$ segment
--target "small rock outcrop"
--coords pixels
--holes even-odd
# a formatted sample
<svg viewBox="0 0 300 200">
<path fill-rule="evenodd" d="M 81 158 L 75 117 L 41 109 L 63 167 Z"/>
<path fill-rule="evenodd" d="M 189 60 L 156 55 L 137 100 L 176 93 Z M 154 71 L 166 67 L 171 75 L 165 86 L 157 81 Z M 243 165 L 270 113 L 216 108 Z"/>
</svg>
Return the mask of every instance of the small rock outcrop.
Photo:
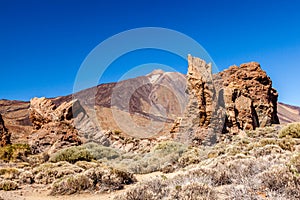
<svg viewBox="0 0 300 200">
<path fill-rule="evenodd" d="M 237 134 L 244 130 L 252 130 L 258 127 L 263 127 L 279 123 L 277 115 L 277 99 L 278 95 L 276 91 L 272 86 L 272 81 L 262 69 L 258 63 L 254 62 L 243 64 L 239 67 L 233 66 L 226 70 L 215 75 L 212 75 L 212 69 L 211 65 L 200 59 L 189 55 L 188 60 L 187 87 L 187 92 L 189 96 L 189 101 L 184 116 L 177 119 L 171 131 L 173 137 L 187 142 L 191 140 L 195 143 L 207 144 L 209 145 L 217 142 L 219 134 L 228 132 L 232 134 Z"/>
<path fill-rule="evenodd" d="M 0 113 L 0 147 L 6 146 L 7 145 L 11 143 L 10 140 L 10 134 L 6 128 L 4 124 L 4 119 L 3 121 L 2 117 Z"/>
</svg>

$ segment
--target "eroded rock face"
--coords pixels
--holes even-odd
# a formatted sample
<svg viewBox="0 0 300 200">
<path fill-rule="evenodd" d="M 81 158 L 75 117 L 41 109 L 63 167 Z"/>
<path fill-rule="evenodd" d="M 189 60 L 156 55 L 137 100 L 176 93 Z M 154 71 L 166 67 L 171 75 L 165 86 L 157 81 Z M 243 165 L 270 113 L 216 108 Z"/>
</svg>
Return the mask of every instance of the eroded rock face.
<svg viewBox="0 0 300 200">
<path fill-rule="evenodd" d="M 7 145 L 11 143 L 10 140 L 10 135 L 4 124 L 4 122 L 1 115 L 0 116 L 0 147 L 6 146 Z"/>
<path fill-rule="evenodd" d="M 211 144 L 216 142 L 216 137 L 212 133 L 217 132 L 213 130 L 218 127 L 216 126 L 212 127 L 213 122 L 215 122 L 213 114 L 215 116 L 217 106 L 216 91 L 213 80 L 212 73 L 212 66 L 199 58 L 193 57 L 190 55 L 188 55 L 187 91 L 189 96 L 189 100 L 183 117 L 177 119 L 171 131 L 173 139 L 178 139 L 182 142 L 204 143 Z M 217 124 L 223 124 L 220 122 Z"/>
<path fill-rule="evenodd" d="M 33 98 L 30 102 L 30 120 L 34 127 L 33 133 L 29 136 L 29 142 L 32 147 L 34 153 L 37 153 L 47 151 L 51 154 L 61 148 L 73 145 L 80 145 L 83 141 L 79 136 L 78 132 L 73 125 L 73 115 L 72 108 L 76 106 L 80 108 L 80 106 L 78 106 L 79 102 L 75 100 L 70 102 L 65 102 L 58 107 L 49 99 L 43 98 Z"/>
<path fill-rule="evenodd" d="M 33 125 L 33 130 L 28 139 L 29 143 L 32 147 L 34 153 L 44 152 L 53 153 L 62 148 L 74 145 L 77 145 L 88 142 L 95 142 L 104 146 L 108 146 L 112 143 L 103 132 L 99 128 L 93 120 L 93 117 L 90 117 L 77 99 L 62 102 L 58 104 L 55 104 L 56 100 L 47 99 L 43 97 L 44 98 L 34 98 L 30 100 L 29 116 L 30 120 Z"/>
<path fill-rule="evenodd" d="M 238 129 L 247 130 L 251 130 L 260 127 L 270 126 L 272 124 L 278 124 L 279 122 L 277 114 L 277 101 L 278 95 L 277 91 L 273 88 L 271 79 L 267 76 L 266 72 L 262 70 L 259 63 L 251 62 L 240 65 L 240 67 L 234 66 L 220 73 L 220 75 L 224 81 L 223 83 L 224 91 L 224 99 L 226 110 L 227 119 L 225 124 L 227 129 L 233 132 L 237 132 Z"/>
<path fill-rule="evenodd" d="M 200 59 L 189 55 L 188 60 L 187 89 L 189 96 L 189 101 L 184 116 L 177 119 L 171 131 L 173 137 L 182 141 L 206 144 L 214 144 L 222 133 L 228 132 L 232 134 L 237 134 L 244 130 L 251 130 L 257 127 L 263 127 L 279 123 L 277 115 L 277 99 L 278 95 L 275 89 L 272 88 L 272 81 L 262 69 L 258 63 L 254 62 L 243 64 L 239 67 L 233 66 L 226 70 L 215 75 L 212 75 L 211 65 Z"/>
</svg>

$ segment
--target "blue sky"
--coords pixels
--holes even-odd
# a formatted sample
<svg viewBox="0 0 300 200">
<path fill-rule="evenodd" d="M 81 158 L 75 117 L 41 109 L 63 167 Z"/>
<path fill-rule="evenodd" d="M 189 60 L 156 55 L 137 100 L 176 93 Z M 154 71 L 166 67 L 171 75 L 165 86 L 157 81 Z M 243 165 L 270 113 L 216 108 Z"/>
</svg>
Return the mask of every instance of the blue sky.
<svg viewBox="0 0 300 200">
<path fill-rule="evenodd" d="M 0 89 L 0 98 L 9 99 L 28 100 L 35 96 L 43 96 L 50 97 L 71 94 L 76 74 L 81 64 L 92 49 L 109 37 L 123 31 L 140 27 L 162 27 L 172 29 L 183 33 L 193 38 L 203 46 L 214 60 L 220 70 L 227 68 L 231 65 L 254 61 L 260 62 L 263 68 L 273 80 L 273 84 L 279 93 L 279 101 L 300 106 L 300 67 L 300 1 L 296 0 L 218 0 L 196 1 L 128 0 L 42 0 L 0 0 L 0 64 L 1 68 Z M 175 68 L 185 74 L 185 61 L 163 53 L 150 51 L 151 57 L 144 54 L 148 52 L 139 52 L 115 62 L 104 75 L 103 82 L 116 81 L 134 64 L 153 62 L 162 62 Z M 137 62 L 129 62 L 135 57 Z"/>
</svg>

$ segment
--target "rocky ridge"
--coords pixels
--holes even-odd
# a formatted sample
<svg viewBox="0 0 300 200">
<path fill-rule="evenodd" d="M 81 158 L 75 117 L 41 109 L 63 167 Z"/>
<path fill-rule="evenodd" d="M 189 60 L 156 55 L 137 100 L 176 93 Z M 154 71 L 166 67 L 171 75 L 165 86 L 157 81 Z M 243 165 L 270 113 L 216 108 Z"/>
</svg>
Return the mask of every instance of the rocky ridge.
<svg viewBox="0 0 300 200">
<path fill-rule="evenodd" d="M 172 130 L 173 137 L 179 137 L 174 133 L 183 132 L 187 133 L 180 139 L 187 141 L 186 138 L 194 137 L 195 141 L 200 143 L 206 139 L 214 143 L 217 139 L 213 132 L 230 132 L 235 134 L 241 131 L 278 123 L 277 113 L 277 92 L 273 89 L 271 80 L 258 64 L 254 62 L 232 67 L 217 74 L 211 75 L 211 66 L 200 59 L 189 56 L 189 71 L 187 76 L 174 72 L 165 72 L 157 70 L 145 76 L 127 80 L 117 83 L 103 84 L 96 87 L 81 91 L 74 96 L 70 95 L 46 100 L 42 106 L 46 108 L 44 115 L 30 111 L 29 107 L 35 107 L 28 102 L 0 100 L 0 110 L 6 127 L 11 134 L 11 143 L 26 143 L 38 132 L 44 132 L 37 127 L 44 126 L 46 129 L 48 123 L 56 125 L 60 119 L 60 130 L 68 129 L 68 125 L 61 124 L 70 124 L 77 129 L 80 141 L 95 142 L 107 146 L 114 144 L 124 149 L 132 149 L 121 138 L 133 137 L 139 140 L 143 140 L 150 136 L 145 134 L 142 128 L 146 124 L 146 131 L 154 124 L 158 126 L 159 132 L 151 136 L 150 141 L 162 135 L 167 135 L 176 119 L 175 125 Z M 289 107 L 279 103 L 279 116 L 281 122 L 289 122 L 298 121 L 299 111 L 293 107 Z M 70 111 L 73 97 L 80 99 L 75 105 L 80 105 L 81 112 L 72 118 Z M 124 94 L 120 91 L 135 90 L 130 98 L 126 97 L 128 105 L 122 101 Z M 125 136 L 117 139 L 112 133 L 121 131 Z M 138 126 L 127 125 L 128 119 L 132 119 Z M 185 116 L 176 120 L 177 116 L 183 116 L 184 107 L 188 107 Z M 112 102 L 112 95 L 121 100 Z M 189 97 L 184 91 L 188 87 Z M 130 129 L 134 129 L 133 133 L 126 133 Z M 67 108 L 67 112 L 62 112 L 62 108 Z M 114 119 L 118 112 L 118 120 Z M 120 128 L 120 123 L 126 126 Z"/>
<path fill-rule="evenodd" d="M 264 127 L 279 123 L 277 112 L 277 99 L 278 95 L 276 91 L 272 86 L 272 81 L 262 69 L 258 63 L 254 62 L 243 64 L 239 67 L 233 65 L 229 69 L 212 76 L 211 65 L 200 59 L 189 55 L 188 60 L 187 88 L 189 95 L 189 102 L 184 115 L 176 121 L 171 131 L 174 135 L 172 136 L 182 141 L 191 141 L 195 143 L 210 144 L 216 143 L 221 133 L 229 132 L 232 134 L 237 134 L 242 131 L 247 130 L 252 130 L 258 127 Z"/>
</svg>

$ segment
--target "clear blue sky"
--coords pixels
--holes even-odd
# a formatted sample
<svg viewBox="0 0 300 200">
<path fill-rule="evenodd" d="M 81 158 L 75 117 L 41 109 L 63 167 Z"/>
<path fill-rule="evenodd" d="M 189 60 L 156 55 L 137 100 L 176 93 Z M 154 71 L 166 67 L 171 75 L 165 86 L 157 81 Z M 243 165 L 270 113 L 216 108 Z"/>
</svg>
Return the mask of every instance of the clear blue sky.
<svg viewBox="0 0 300 200">
<path fill-rule="evenodd" d="M 77 71 L 88 53 L 97 45 L 104 40 L 113 35 L 126 30 L 139 27 L 162 27 L 176 30 L 188 35 L 196 40 L 208 51 L 221 71 L 231 65 L 252 61 L 260 62 L 263 68 L 273 80 L 273 84 L 280 94 L 279 101 L 300 106 L 300 0 L 211 0 L 203 1 L 175 0 L 171 1 L 165 0 L 94 0 L 0 0 L 0 75 L 0 98 L 11 99 L 28 100 L 35 96 L 43 96 L 50 97 L 69 94 L 72 90 Z M 162 61 L 184 73 L 185 63 L 169 55 L 152 52 L 151 60 L 146 56 L 134 56 L 140 63 Z M 105 82 L 117 80 L 127 68 L 126 60 L 118 62 L 113 66 L 115 71 L 120 71 L 120 74 L 113 74 L 108 71 L 103 81 Z"/>
</svg>

